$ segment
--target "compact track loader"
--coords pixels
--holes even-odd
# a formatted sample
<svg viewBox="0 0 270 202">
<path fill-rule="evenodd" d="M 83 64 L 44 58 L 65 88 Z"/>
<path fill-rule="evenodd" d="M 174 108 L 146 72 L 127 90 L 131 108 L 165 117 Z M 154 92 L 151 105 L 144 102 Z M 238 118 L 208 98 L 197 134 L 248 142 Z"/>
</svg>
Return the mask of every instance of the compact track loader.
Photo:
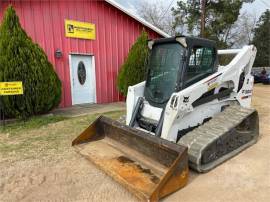
<svg viewBox="0 0 270 202">
<path fill-rule="evenodd" d="M 251 70 L 256 54 L 256 49 L 253 45 L 245 46 L 241 49 L 221 50 L 217 51 L 215 42 L 205 39 L 182 36 L 149 41 L 148 45 L 151 52 L 148 62 L 148 69 L 146 81 L 137 84 L 129 87 L 126 103 L 127 109 L 126 124 L 101 116 L 73 141 L 72 145 L 83 155 L 143 200 L 150 201 L 155 201 L 185 186 L 188 178 L 188 166 L 199 172 L 207 172 L 256 142 L 259 134 L 259 124 L 257 111 L 251 108 L 251 99 L 253 87 L 253 78 Z M 218 54 L 235 55 L 231 62 L 225 66 L 218 65 Z"/>
</svg>

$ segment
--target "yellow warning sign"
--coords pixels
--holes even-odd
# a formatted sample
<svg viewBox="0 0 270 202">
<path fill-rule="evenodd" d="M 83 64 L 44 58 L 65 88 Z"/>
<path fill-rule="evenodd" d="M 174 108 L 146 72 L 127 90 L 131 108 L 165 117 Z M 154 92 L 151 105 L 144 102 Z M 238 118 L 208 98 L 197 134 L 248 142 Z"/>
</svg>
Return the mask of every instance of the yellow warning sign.
<svg viewBox="0 0 270 202">
<path fill-rule="evenodd" d="M 212 84 L 208 87 L 208 91 L 212 90 L 213 89 L 218 87 L 218 83 L 214 83 Z"/>
<path fill-rule="evenodd" d="M 95 24 L 70 20 L 65 20 L 65 33 L 66 37 L 76 38 L 89 39 L 93 39 L 93 41 L 96 37 L 95 30 Z"/>
<path fill-rule="evenodd" d="M 23 94 L 23 86 L 21 81 L 17 82 L 0 82 L 0 95 L 18 95 Z"/>
</svg>

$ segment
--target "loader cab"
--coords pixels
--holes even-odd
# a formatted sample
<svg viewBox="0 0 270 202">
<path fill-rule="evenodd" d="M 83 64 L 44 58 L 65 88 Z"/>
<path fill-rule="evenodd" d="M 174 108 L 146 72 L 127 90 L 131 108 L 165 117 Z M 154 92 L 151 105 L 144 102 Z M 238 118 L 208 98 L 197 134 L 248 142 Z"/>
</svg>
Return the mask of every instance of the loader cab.
<svg viewBox="0 0 270 202">
<path fill-rule="evenodd" d="M 164 107 L 170 98 L 173 92 L 176 92 L 186 88 L 217 71 L 217 51 L 215 42 L 209 40 L 192 37 L 180 36 L 178 37 L 160 39 L 153 41 L 149 41 L 148 46 L 150 49 L 150 56 L 148 62 L 148 70 L 144 95 L 146 100 L 152 105 L 158 107 Z"/>
</svg>

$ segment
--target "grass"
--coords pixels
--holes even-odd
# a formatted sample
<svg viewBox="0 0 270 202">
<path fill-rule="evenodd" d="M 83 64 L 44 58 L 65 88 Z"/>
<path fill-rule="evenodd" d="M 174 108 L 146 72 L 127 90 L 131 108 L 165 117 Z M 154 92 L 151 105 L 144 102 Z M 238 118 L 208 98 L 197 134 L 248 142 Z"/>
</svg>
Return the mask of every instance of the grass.
<svg viewBox="0 0 270 202">
<path fill-rule="evenodd" d="M 6 125 L 5 129 L 1 128 L 0 133 L 0 162 L 11 161 L 11 162 L 21 160 L 27 159 L 48 158 L 46 157 L 53 158 L 57 155 L 62 155 L 72 150 L 71 144 L 72 140 L 76 137 L 93 121 L 101 114 L 95 114 L 91 115 L 73 118 L 69 118 L 58 116 L 50 116 L 36 117 L 29 120 L 25 122 L 21 121 L 14 123 Z M 125 112 L 121 111 L 116 111 L 102 114 L 113 119 L 119 118 Z"/>
<path fill-rule="evenodd" d="M 9 133 L 19 132 L 32 129 L 39 128 L 42 126 L 61 121 L 67 119 L 67 117 L 59 116 L 36 116 L 38 117 L 33 117 L 27 120 L 28 121 L 18 120 L 17 121 L 4 125 L 6 126 L 1 126 L 0 131 L 0 132 Z"/>
</svg>

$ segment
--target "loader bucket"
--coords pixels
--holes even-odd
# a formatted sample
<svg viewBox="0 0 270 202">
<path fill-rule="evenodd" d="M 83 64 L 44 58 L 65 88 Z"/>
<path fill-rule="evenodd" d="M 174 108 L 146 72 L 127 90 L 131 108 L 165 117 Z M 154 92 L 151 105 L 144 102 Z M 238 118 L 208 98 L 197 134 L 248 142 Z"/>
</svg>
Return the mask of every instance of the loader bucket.
<svg viewBox="0 0 270 202">
<path fill-rule="evenodd" d="M 179 145 L 127 126 L 103 116 L 101 116 L 96 120 L 71 143 L 80 154 L 91 161 L 99 168 L 104 171 L 110 176 L 125 187 L 131 192 L 144 201 L 157 201 L 161 198 L 171 193 L 176 191 L 186 185 L 188 177 L 188 162 L 187 147 Z"/>
</svg>

